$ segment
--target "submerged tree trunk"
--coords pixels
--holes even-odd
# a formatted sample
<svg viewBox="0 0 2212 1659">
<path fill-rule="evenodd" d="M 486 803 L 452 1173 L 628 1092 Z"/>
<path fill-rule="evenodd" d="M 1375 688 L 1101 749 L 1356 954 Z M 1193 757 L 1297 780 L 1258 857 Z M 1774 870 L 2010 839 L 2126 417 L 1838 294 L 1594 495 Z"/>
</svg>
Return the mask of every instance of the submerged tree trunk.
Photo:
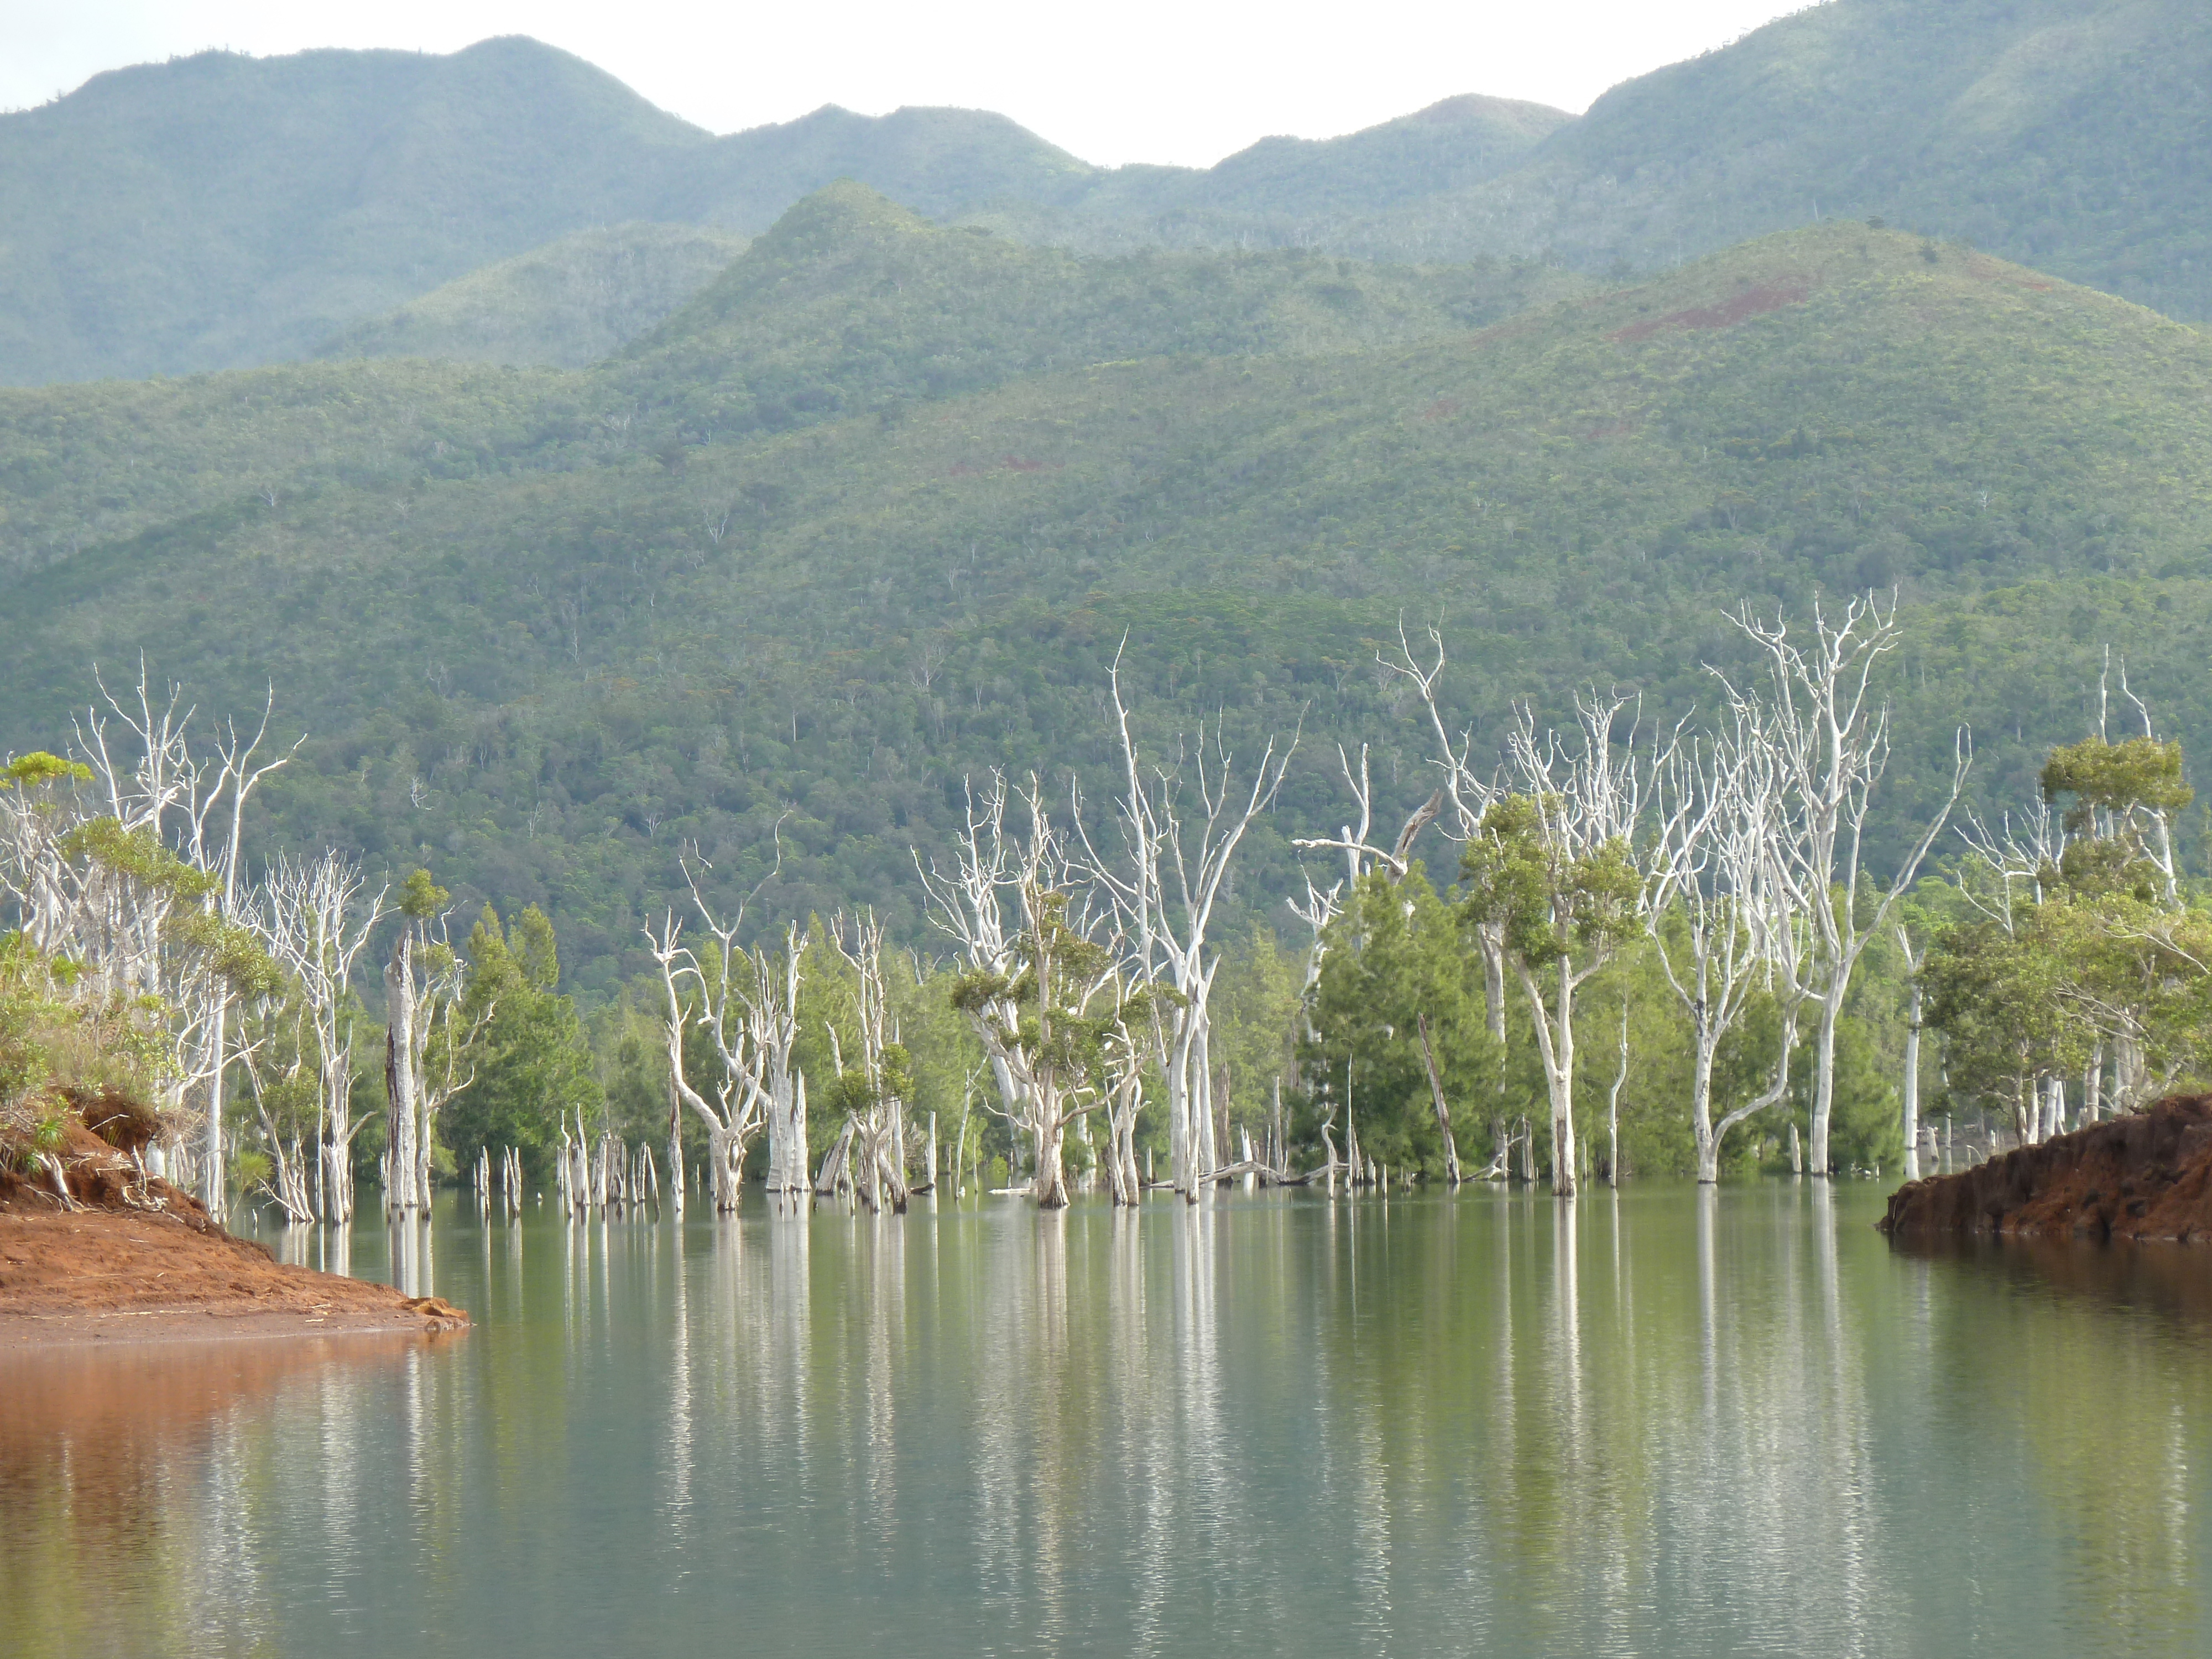
<svg viewBox="0 0 2212 1659">
<path fill-rule="evenodd" d="M 847 1181 L 846 1167 L 854 1139 L 854 1127 L 849 1118 L 836 1141 L 825 1154 L 813 1183 L 813 1190 L 817 1196 L 833 1196 Z"/>
<path fill-rule="evenodd" d="M 420 1122 L 420 1085 L 414 1058 L 417 1049 L 416 1024 L 422 1012 L 416 1006 L 412 935 L 404 932 L 384 971 L 388 1019 L 386 1065 L 387 1102 L 386 1183 L 386 1203 L 388 1212 L 416 1208 L 422 1202 L 416 1188 L 416 1136 Z"/>
<path fill-rule="evenodd" d="M 1033 1137 L 1034 1166 L 1032 1193 L 1040 1209 L 1064 1208 L 1070 1200 L 1061 1159 L 1066 1127 L 1055 1114 L 1037 1122 Z"/>
<path fill-rule="evenodd" d="M 1810 1174 L 1824 1177 L 1831 1173 L 1830 1132 L 1833 1097 L 1835 1041 L 1844 990 L 1849 981 L 1844 977 L 1821 1000 L 1815 1036 L 1814 1068 L 1809 1154 Z"/>
<path fill-rule="evenodd" d="M 1725 1115 L 1717 1124 L 1701 1132 L 1698 1150 L 1700 1183 L 1717 1183 L 1722 1148 L 1727 1132 L 1738 1123 L 1778 1103 L 1788 1093 L 1790 1059 L 1797 1038 L 1794 1010 L 1782 1023 L 1779 1048 L 1766 1087 L 1759 1095 Z M 1799 1152 L 1796 1127 L 1793 1119 L 1790 1127 L 1790 1146 L 1793 1173 L 1798 1170 Z M 1707 1074 L 1703 1084 L 1704 1099 L 1710 1101 L 1711 1054 L 1705 1055 Z"/>
<path fill-rule="evenodd" d="M 1523 972 L 1524 986 L 1531 1005 L 1545 1072 L 1551 1115 L 1553 1189 L 1556 1196 L 1567 1197 L 1575 1194 L 1575 1127 L 1573 1112 L 1574 1027 L 1573 1000 L 1577 979 L 1570 959 L 1563 955 L 1558 965 L 1557 1006 L 1548 1011 L 1534 977 Z"/>
<path fill-rule="evenodd" d="M 1433 1108 L 1443 1147 L 1447 1180 L 1455 1187 L 1461 1183 L 1462 1177 L 1448 1105 L 1445 1099 L 1439 1068 L 1434 1053 L 1425 1012 L 1417 1014 L 1417 1024 Z"/>
<path fill-rule="evenodd" d="M 1919 1056 L 1923 1024 L 1923 989 L 1917 976 L 1909 981 L 1908 1002 L 1901 1097 L 1901 1125 L 1905 1139 L 1904 1176 L 1907 1182 L 1920 1178 Z"/>
<path fill-rule="evenodd" d="M 667 1156 L 670 1171 L 668 1201 L 674 1217 L 680 1220 L 684 1213 L 685 1200 L 684 1160 L 681 1131 L 683 1103 L 672 1079 L 669 1089 L 670 1116 Z"/>
<path fill-rule="evenodd" d="M 1616 1190 L 1620 1184 L 1619 1131 L 1618 1113 L 1620 1097 L 1626 1083 L 1629 1062 L 1628 1005 L 1624 998 L 1620 1033 L 1619 1063 L 1616 1076 L 1608 1096 L 1608 1152 L 1607 1174 L 1607 1185 Z"/>
</svg>

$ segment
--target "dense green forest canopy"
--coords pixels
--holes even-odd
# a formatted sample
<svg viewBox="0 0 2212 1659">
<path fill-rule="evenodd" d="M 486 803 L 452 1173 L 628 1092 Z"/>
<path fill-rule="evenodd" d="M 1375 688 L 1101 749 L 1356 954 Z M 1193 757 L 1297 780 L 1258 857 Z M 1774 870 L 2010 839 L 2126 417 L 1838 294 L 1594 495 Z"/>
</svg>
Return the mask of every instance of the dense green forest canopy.
<svg viewBox="0 0 2212 1659">
<path fill-rule="evenodd" d="M 795 121 L 716 138 L 654 108 L 599 70 L 533 40 L 490 40 L 450 56 L 325 51 L 261 61 L 219 52 L 105 74 L 46 106 L 0 116 L 0 381 L 22 384 L 253 365 L 331 350 L 408 349 L 502 362 L 573 362 L 550 337 L 568 320 L 587 334 L 633 337 L 708 275 L 682 225 L 750 236 L 811 191 L 850 177 L 925 215 L 1083 250 L 1293 248 L 1410 264 L 1519 258 L 1594 272 L 1661 270 L 1759 234 L 1844 215 L 1958 240 L 2194 320 L 2212 317 L 2212 181 L 2198 161 L 2212 143 L 2203 89 L 2212 79 L 2212 13 L 2184 0 L 1828 0 L 1698 58 L 1623 83 L 1583 115 L 1469 94 L 1361 132 L 1322 142 L 1268 137 L 1210 168 L 1092 167 L 995 114 L 913 108 L 870 118 L 830 106 Z M 568 238 L 642 220 L 624 240 L 630 267 L 608 276 L 608 252 Z M 523 315 L 484 310 L 483 284 L 425 297 L 475 272 Z"/>
<path fill-rule="evenodd" d="M 2212 346 L 2160 315 L 1953 245 L 1844 222 L 1770 237 L 1632 288 L 1593 293 L 1534 266 L 1399 270 L 1305 254 L 1076 258 L 923 221 L 848 185 L 802 204 L 698 299 L 625 354 L 577 374 L 392 360 L 0 394 L 0 693 L 9 749 L 59 748 L 98 662 L 126 672 L 142 653 L 212 710 L 258 707 L 270 684 L 307 759 L 270 783 L 265 842 L 357 848 L 381 868 L 428 863 L 471 900 L 544 908 L 558 927 L 571 983 L 602 996 L 638 967 L 641 926 L 675 891 L 677 848 L 696 843 L 733 894 L 764 874 L 779 820 L 785 858 L 760 914 L 787 916 L 872 899 L 905 940 L 925 941 L 910 878 L 963 811 L 964 781 L 994 764 L 1112 781 L 1104 667 L 1125 634 L 1144 739 L 1161 754 L 1201 719 L 1222 721 L 1238 752 L 1304 725 L 1299 764 L 1239 871 L 1235 902 L 1273 921 L 1296 879 L 1291 840 L 1345 816 L 1334 744 L 1370 742 L 1386 817 L 1426 795 L 1425 744 L 1397 685 L 1375 668 L 1403 617 L 1443 629 L 1451 713 L 1493 745 L 1516 696 L 1556 712 L 1580 683 L 1631 684 L 1670 714 L 1711 699 L 1705 665 L 1737 659 L 1724 606 L 1805 609 L 1818 592 L 1897 585 L 1907 601 L 1909 647 L 1887 665 L 1900 740 L 1879 825 L 1924 808 L 1962 720 L 1977 729 L 1983 799 L 2024 799 L 2044 749 L 2080 735 L 2104 644 L 2128 653 L 2137 685 L 2180 723 L 2203 714 L 2199 658 L 2212 597 Z"/>
</svg>

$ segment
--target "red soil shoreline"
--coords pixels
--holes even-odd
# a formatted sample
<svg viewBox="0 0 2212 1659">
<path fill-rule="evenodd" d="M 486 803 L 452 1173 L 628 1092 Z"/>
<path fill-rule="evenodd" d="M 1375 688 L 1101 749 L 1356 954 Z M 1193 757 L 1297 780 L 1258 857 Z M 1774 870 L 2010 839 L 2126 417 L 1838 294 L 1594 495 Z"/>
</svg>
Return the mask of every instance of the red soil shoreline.
<svg viewBox="0 0 2212 1659">
<path fill-rule="evenodd" d="M 437 1298 L 409 1298 L 390 1285 L 278 1263 L 260 1244 L 235 1237 L 214 1223 L 191 1196 L 140 1172 L 134 1161 L 71 1120 L 60 1155 L 70 1207 L 50 1187 L 14 1174 L 0 1174 L 0 1348 L 366 1333 L 441 1334 L 466 1328 L 468 1315 Z"/>
<path fill-rule="evenodd" d="M 1980 1236 L 2212 1243 L 2212 1096 L 2176 1096 L 2160 1101 L 2139 1114 L 2087 1127 L 2037 1146 L 2021 1148 L 1972 1169 L 1911 1182 L 1893 1194 L 1880 1229 L 1895 1237 Z"/>
</svg>

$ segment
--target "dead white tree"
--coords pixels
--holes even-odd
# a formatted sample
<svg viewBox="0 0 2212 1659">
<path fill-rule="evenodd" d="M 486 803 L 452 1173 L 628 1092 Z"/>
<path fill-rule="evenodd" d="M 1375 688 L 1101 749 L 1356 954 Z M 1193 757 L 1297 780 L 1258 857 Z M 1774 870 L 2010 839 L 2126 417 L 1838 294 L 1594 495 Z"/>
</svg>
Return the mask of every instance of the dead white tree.
<svg viewBox="0 0 2212 1659">
<path fill-rule="evenodd" d="M 1577 698 L 1578 731 L 1571 737 L 1537 730 L 1532 712 L 1522 707 L 1508 750 L 1513 787 L 1485 811 L 1464 859 L 1472 919 L 1498 928 L 1507 962 L 1520 981 L 1531 1013 L 1545 1074 L 1551 1112 L 1553 1192 L 1569 1197 L 1576 1191 L 1575 1001 L 1579 988 L 1608 963 L 1640 921 L 1647 890 L 1632 848 L 1652 770 L 1667 755 L 1638 754 L 1634 696 L 1592 695 Z M 1631 718 L 1626 742 L 1612 736 L 1625 713 Z"/>
<path fill-rule="evenodd" d="M 1125 977 L 1113 986 L 1114 1015 L 1101 1039 L 1103 1079 L 1103 1103 L 1108 1121 L 1106 1162 L 1110 1194 L 1117 1206 L 1139 1204 L 1144 1185 L 1133 1146 L 1137 1122 L 1143 1103 L 1145 1079 L 1154 1059 L 1153 1029 L 1149 999 L 1158 992 L 1154 987 L 1134 989 Z"/>
<path fill-rule="evenodd" d="M 359 1007 L 351 976 L 373 933 L 386 917 L 387 886 L 369 893 L 359 865 L 334 851 L 301 863 L 280 856 L 269 871 L 250 917 L 265 947 L 290 979 L 305 1016 L 307 1042 L 295 1043 L 295 1052 L 313 1060 L 317 1095 L 313 1164 L 302 1182 L 314 1215 L 342 1225 L 353 1218 L 352 1144 L 371 1115 L 355 1115 L 351 1103 Z M 264 1135 L 275 1135 L 265 1112 L 262 1114 Z M 252 1078 L 258 1103 L 263 1093 L 258 1075 Z"/>
<path fill-rule="evenodd" d="M 1474 838 L 1484 813 L 1498 796 L 1500 787 L 1495 770 L 1484 772 L 1473 764 L 1473 729 L 1465 727 L 1455 733 L 1443 715 L 1438 690 L 1448 662 L 1440 629 L 1427 628 L 1428 651 L 1423 658 L 1415 655 L 1401 617 L 1396 658 L 1376 657 L 1381 669 L 1408 684 L 1420 702 L 1435 748 L 1431 762 L 1441 774 L 1441 798 L 1431 815 L 1448 839 L 1463 846 Z M 1486 921 L 1474 927 L 1475 943 L 1483 965 L 1487 1028 L 1502 1059 L 1506 1036 L 1504 945 L 1500 925 Z"/>
<path fill-rule="evenodd" d="M 242 737 L 234 721 L 227 721 L 215 738 L 216 760 L 196 773 L 183 848 L 185 860 L 213 878 L 202 900 L 203 912 L 221 928 L 251 927 L 250 909 L 239 889 L 245 806 L 252 792 L 267 775 L 286 765 L 306 740 L 304 734 L 287 750 L 267 760 L 256 760 L 273 716 L 274 685 L 269 687 L 262 714 L 251 736 Z M 202 1080 L 205 1115 L 201 1199 L 211 1214 L 222 1214 L 225 1205 L 225 1079 L 233 1054 L 229 1036 L 235 977 L 221 971 L 220 958 L 203 951 L 191 970 L 185 994 L 198 1006 L 196 1024 L 201 1041 L 195 1072 Z M 146 706 L 143 668 L 140 689 L 142 709 Z"/>
<path fill-rule="evenodd" d="M 1787 1093 L 1790 1051 L 1795 1043 L 1804 933 L 1778 842 L 1784 781 L 1772 750 L 1760 740 L 1758 710 L 1747 705 L 1732 709 L 1733 729 L 1674 747 L 1654 772 L 1655 829 L 1649 851 L 1645 924 L 1665 977 L 1688 1018 L 1692 1042 L 1690 1112 L 1698 1180 L 1717 1182 L 1725 1135 L 1737 1124 L 1776 1104 Z M 1739 1025 L 1761 989 L 1775 994 L 1779 1013 L 1780 1051 L 1764 1089 L 1713 1120 L 1713 1066 L 1722 1042 Z"/>
<path fill-rule="evenodd" d="M 702 891 L 701 876 L 712 866 L 688 853 L 680 859 L 695 910 L 713 942 L 702 957 L 681 942 L 682 924 L 667 911 L 657 935 L 650 926 L 644 931 L 662 975 L 666 1008 L 662 1022 L 672 1095 L 669 1152 L 672 1167 L 681 1170 L 679 1112 L 687 1106 L 705 1127 L 708 1139 L 709 1185 L 717 1212 L 732 1213 L 738 1208 L 743 1168 L 751 1145 L 764 1129 L 769 1136 L 767 1190 L 775 1197 L 805 1195 L 812 1190 L 807 1166 L 807 1085 L 793 1058 L 799 1034 L 798 1006 L 805 944 L 796 923 L 787 926 L 782 951 L 740 943 L 748 908 L 781 868 L 780 835 L 775 864 L 726 919 L 718 914 Z M 719 1070 L 712 1079 L 693 1079 L 685 1056 L 684 1033 L 695 1027 L 708 1036 Z"/>
<path fill-rule="evenodd" d="M 967 792 L 966 823 L 957 843 L 952 870 L 947 873 L 933 862 L 925 867 L 918 851 L 913 856 L 933 924 L 952 939 L 962 971 L 979 987 L 989 981 L 1012 981 L 1020 921 L 1012 895 L 1023 859 L 1018 838 L 1006 825 L 1010 790 L 1004 775 L 994 770 L 980 799 L 971 784 Z M 1004 997 L 996 1006 L 972 1006 L 963 1010 L 981 1041 L 998 1105 L 991 1109 L 1011 1126 L 1028 1116 L 1018 1079 L 993 1034 L 1018 1026 L 1018 1008 Z"/>
<path fill-rule="evenodd" d="M 1756 700 L 1722 678 L 1732 706 L 1756 713 L 1758 740 L 1771 750 L 1784 789 L 1779 840 L 1798 904 L 1811 923 L 1806 990 L 1815 1017 L 1810 1158 L 1813 1174 L 1829 1174 L 1836 1031 L 1856 967 L 1869 942 L 1888 926 L 1893 908 L 1912 882 L 1960 798 L 1972 760 L 1965 729 L 1958 733 L 1949 794 L 1869 905 L 1863 860 L 1865 825 L 1891 754 L 1888 710 L 1874 694 L 1874 671 L 1900 638 L 1894 594 L 1886 605 L 1872 593 L 1851 599 L 1834 623 L 1816 603 L 1809 631 L 1799 636 L 1779 612 L 1771 624 L 1741 605 L 1729 618 L 1761 651 L 1767 695 Z"/>
<path fill-rule="evenodd" d="M 1010 833 L 1005 822 L 1008 793 L 1004 777 L 995 774 L 980 807 L 973 804 L 951 873 L 918 864 L 934 921 L 956 943 L 963 968 L 952 998 L 981 1042 L 999 1087 L 1000 1113 L 1031 1152 L 1031 1193 L 1042 1208 L 1061 1208 L 1069 1200 L 1062 1150 L 1068 1128 L 1099 1104 L 1103 1006 L 1118 982 L 1127 952 L 1105 916 L 1091 912 L 1082 894 L 1088 872 L 1073 864 L 1034 778 L 1019 799 L 1029 821 L 1026 833 Z"/>
<path fill-rule="evenodd" d="M 1384 675 L 1402 681 L 1419 702 L 1433 749 L 1430 762 L 1440 776 L 1437 793 L 1431 798 L 1427 817 L 1401 836 L 1401 850 L 1411 847 L 1410 836 L 1432 820 L 1448 841 L 1462 848 L 1473 842 L 1483 816 L 1503 788 L 1498 769 L 1476 765 L 1472 726 L 1454 729 L 1443 716 L 1440 691 L 1449 659 L 1439 628 L 1425 628 L 1426 647 L 1417 655 L 1401 616 L 1395 655 L 1376 654 L 1377 667 Z M 1482 968 L 1486 1027 L 1498 1060 L 1491 1118 L 1493 1155 L 1486 1175 L 1504 1176 L 1510 1150 L 1506 1109 L 1507 1076 L 1506 955 L 1502 923 L 1478 920 L 1469 929 Z"/>
<path fill-rule="evenodd" d="M 1298 744 L 1296 732 L 1285 743 L 1270 737 L 1245 787 L 1237 782 L 1234 760 L 1217 722 L 1210 734 L 1203 723 L 1173 764 L 1142 759 L 1119 678 L 1119 651 L 1109 677 L 1123 763 L 1124 793 L 1115 806 L 1122 842 L 1121 859 L 1103 858 L 1084 833 L 1087 878 L 1107 891 L 1129 945 L 1139 982 L 1164 982 L 1176 995 L 1149 1000 L 1157 1060 L 1164 1077 L 1172 1176 L 1176 1188 L 1191 1200 L 1229 1160 L 1218 1136 L 1209 1000 L 1222 957 L 1208 937 L 1238 850 L 1255 820 L 1273 805 Z"/>
<path fill-rule="evenodd" d="M 1382 869 L 1394 886 L 1411 871 L 1411 851 L 1423 830 L 1437 819 L 1448 795 L 1441 786 L 1407 817 L 1392 849 L 1386 850 L 1368 842 L 1374 819 L 1368 745 L 1362 744 L 1358 770 L 1354 770 L 1348 751 L 1340 745 L 1340 763 L 1359 810 L 1356 826 L 1346 825 L 1336 838 L 1296 838 L 1291 844 L 1299 850 L 1340 850 L 1346 857 L 1346 880 L 1356 884 L 1370 869 Z M 1426 1011 L 1417 1011 L 1415 1029 L 1442 1145 L 1448 1182 L 1456 1187 L 1462 1179 L 1455 1136 Z M 1305 899 L 1291 901 L 1292 912 L 1309 922 L 1314 935 L 1304 984 L 1309 992 L 1318 979 L 1327 927 L 1340 909 L 1345 880 L 1322 892 L 1307 876 Z"/>
<path fill-rule="evenodd" d="M 1901 1125 L 1905 1142 L 1904 1177 L 1908 1182 L 1920 1178 L 1919 1146 L 1921 1135 L 1919 1089 L 1920 1054 L 1923 1021 L 1923 989 L 1920 975 L 1926 962 L 1927 947 L 1924 943 L 1916 951 L 1910 929 L 1902 918 L 1895 923 L 1895 936 L 1907 970 L 1907 1015 L 1900 1099 Z"/>
<path fill-rule="evenodd" d="M 319 1219 L 313 1179 L 320 1142 L 314 1131 L 314 1111 L 322 1101 L 304 1005 L 281 989 L 240 1009 L 239 1062 L 245 1071 L 257 1129 L 270 1161 L 270 1168 L 256 1184 L 278 1206 L 289 1225 L 309 1224 Z"/>
<path fill-rule="evenodd" d="M 833 920 L 830 933 L 832 945 L 855 977 L 853 1027 L 859 1046 L 858 1065 L 848 1070 L 840 1033 L 834 1021 L 827 1027 L 841 1100 L 853 1129 L 852 1178 L 854 1193 L 872 1212 L 886 1206 L 901 1213 L 908 1207 L 906 1095 L 912 1083 L 904 1068 L 896 1018 L 890 1011 L 883 964 L 884 930 L 871 909 L 848 916 L 842 913 Z"/>
<path fill-rule="evenodd" d="M 448 894 L 419 868 L 402 884 L 396 906 L 403 922 L 383 973 L 387 1016 L 386 1061 L 387 1148 L 385 1157 L 385 1201 L 388 1215 L 429 1209 L 432 1198 L 431 1169 L 436 1121 L 445 1105 L 474 1080 L 474 1044 L 496 1010 L 491 1002 L 465 1009 L 462 994 L 465 965 L 447 939 Z"/>
</svg>

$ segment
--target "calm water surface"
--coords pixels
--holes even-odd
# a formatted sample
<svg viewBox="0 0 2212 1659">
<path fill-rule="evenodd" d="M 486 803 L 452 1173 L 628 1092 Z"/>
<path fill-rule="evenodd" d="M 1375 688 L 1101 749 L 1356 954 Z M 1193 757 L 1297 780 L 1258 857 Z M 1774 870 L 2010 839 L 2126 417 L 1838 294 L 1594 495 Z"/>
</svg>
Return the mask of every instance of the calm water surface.
<svg viewBox="0 0 2212 1659">
<path fill-rule="evenodd" d="M 0 1358 L 0 1650 L 11 1654 L 516 1655 L 741 1653 L 953 1655 L 2200 1655 L 2211 1650 L 2212 1252 L 2068 1249 L 1896 1253 L 1872 1229 L 1879 1191 L 1808 1182 L 1552 1199 L 1503 1194 L 1350 1202 L 1266 1195 L 1042 1217 L 1009 1199 L 873 1218 L 838 1212 L 567 1224 L 535 1212 L 515 1226 L 441 1212 L 418 1271 L 479 1322 L 460 1340 L 276 1343 Z M 390 1237 L 368 1225 L 349 1241 L 353 1272 L 390 1276 Z"/>
</svg>

